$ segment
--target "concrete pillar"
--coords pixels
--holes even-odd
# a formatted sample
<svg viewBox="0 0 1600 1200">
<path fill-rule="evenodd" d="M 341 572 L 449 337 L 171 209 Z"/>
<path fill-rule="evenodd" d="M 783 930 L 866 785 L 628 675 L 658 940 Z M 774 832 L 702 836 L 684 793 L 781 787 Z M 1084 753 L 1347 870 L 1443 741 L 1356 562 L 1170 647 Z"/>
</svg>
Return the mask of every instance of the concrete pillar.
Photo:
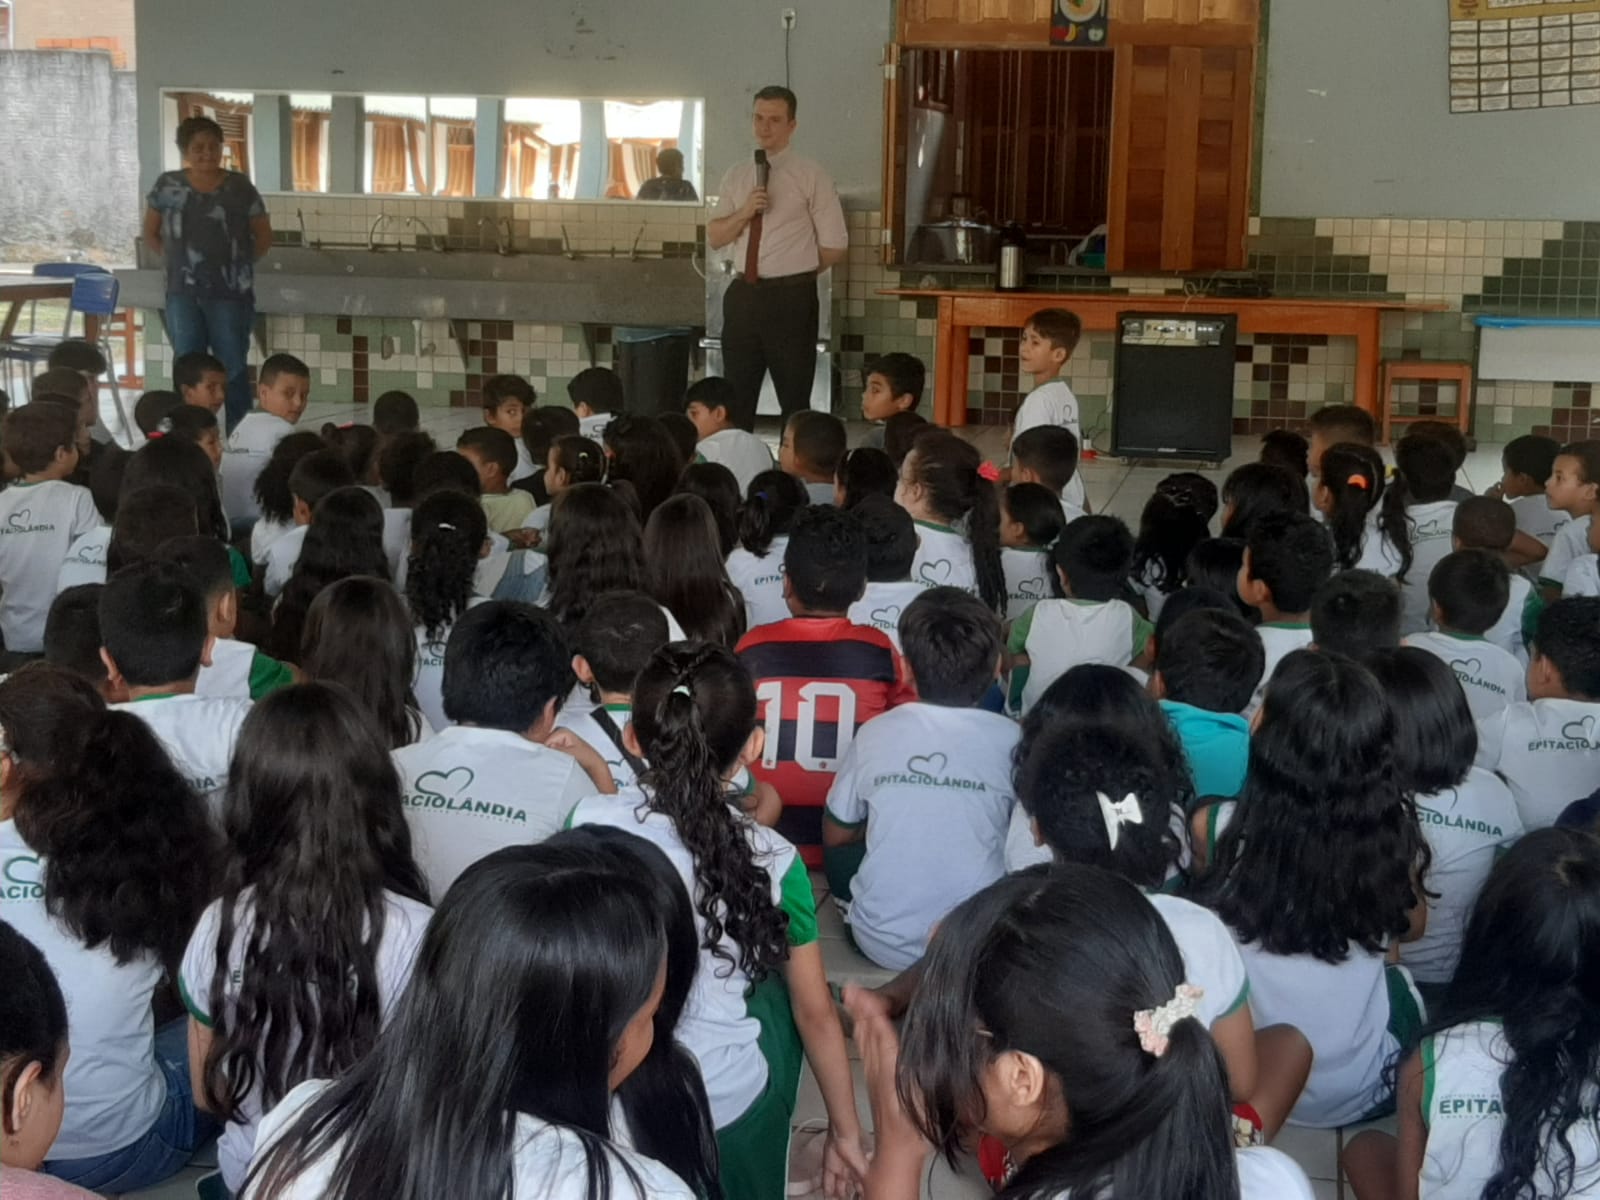
<svg viewBox="0 0 1600 1200">
<path fill-rule="evenodd" d="M 475 137 L 475 183 L 474 194 L 479 197 L 498 197 L 504 165 L 505 152 L 504 139 L 504 102 L 497 98 L 480 98 L 477 102 Z"/>
<path fill-rule="evenodd" d="M 363 193 L 363 183 L 365 120 L 360 96 L 334 95 L 329 130 L 329 189 L 331 193 L 352 195 Z"/>
<path fill-rule="evenodd" d="M 580 199 L 602 199 L 609 172 L 609 143 L 606 136 L 604 100 L 583 100 L 580 105 L 580 123 L 581 145 L 576 196 Z"/>
</svg>

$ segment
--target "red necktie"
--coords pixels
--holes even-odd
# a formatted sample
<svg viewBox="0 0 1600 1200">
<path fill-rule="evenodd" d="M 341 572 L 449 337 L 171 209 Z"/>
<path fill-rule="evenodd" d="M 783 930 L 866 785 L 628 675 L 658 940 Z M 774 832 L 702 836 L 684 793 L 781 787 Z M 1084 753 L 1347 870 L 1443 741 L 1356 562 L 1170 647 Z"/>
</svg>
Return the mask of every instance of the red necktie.
<svg viewBox="0 0 1600 1200">
<path fill-rule="evenodd" d="M 744 281 L 749 284 L 755 284 L 758 279 L 758 268 L 759 252 L 764 214 L 757 213 L 748 225 L 748 237 L 743 276 Z"/>
</svg>

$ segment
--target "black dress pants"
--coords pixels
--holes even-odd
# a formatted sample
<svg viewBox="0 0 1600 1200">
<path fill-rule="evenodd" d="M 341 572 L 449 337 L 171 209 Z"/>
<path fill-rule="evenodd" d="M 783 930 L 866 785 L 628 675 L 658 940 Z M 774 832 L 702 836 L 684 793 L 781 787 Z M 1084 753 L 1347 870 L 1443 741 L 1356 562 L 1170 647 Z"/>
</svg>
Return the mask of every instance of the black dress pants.
<svg viewBox="0 0 1600 1200">
<path fill-rule="evenodd" d="M 819 310 L 815 273 L 807 273 L 748 284 L 741 278 L 733 280 L 725 294 L 722 345 L 725 374 L 738 400 L 739 411 L 730 415 L 741 428 L 752 431 L 763 378 L 770 371 L 784 416 L 808 407 L 815 374 Z"/>
</svg>

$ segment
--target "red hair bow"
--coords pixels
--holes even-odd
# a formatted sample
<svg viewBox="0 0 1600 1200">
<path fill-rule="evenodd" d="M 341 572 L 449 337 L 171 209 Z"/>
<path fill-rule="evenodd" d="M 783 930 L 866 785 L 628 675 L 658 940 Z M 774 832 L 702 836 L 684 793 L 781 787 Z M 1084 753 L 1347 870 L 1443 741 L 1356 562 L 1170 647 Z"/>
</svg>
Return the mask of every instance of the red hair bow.
<svg viewBox="0 0 1600 1200">
<path fill-rule="evenodd" d="M 981 478 L 991 483 L 996 482 L 1000 479 L 1000 471 L 992 462 L 984 461 L 978 469 L 978 473 Z"/>
</svg>

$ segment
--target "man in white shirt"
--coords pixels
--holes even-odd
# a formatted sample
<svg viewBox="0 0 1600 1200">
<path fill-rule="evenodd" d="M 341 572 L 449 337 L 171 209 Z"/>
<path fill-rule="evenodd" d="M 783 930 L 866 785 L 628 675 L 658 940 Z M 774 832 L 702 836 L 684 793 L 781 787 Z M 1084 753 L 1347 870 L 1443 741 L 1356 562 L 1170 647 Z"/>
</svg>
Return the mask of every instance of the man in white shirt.
<svg viewBox="0 0 1600 1200">
<path fill-rule="evenodd" d="M 261 514 L 253 493 L 255 481 L 279 441 L 293 431 L 309 403 L 310 367 L 291 354 L 274 354 L 267 358 L 258 371 L 258 408 L 241 419 L 230 435 L 220 471 L 220 478 L 224 511 L 230 522 L 254 522 Z"/>
<path fill-rule="evenodd" d="M 848 235 L 836 188 L 822 167 L 789 148 L 796 126 L 797 99 L 787 87 L 767 86 L 755 93 L 752 119 L 758 149 L 753 160 L 731 167 L 723 176 L 713 217 L 707 225 L 707 240 L 713 250 L 731 246 L 737 275 L 725 292 L 722 337 L 725 371 L 738 399 L 734 422 L 746 430 L 752 430 L 762 383 L 769 370 L 784 415 L 809 407 L 815 369 L 819 311 L 816 275 L 845 259 Z"/>
<path fill-rule="evenodd" d="M 754 434 L 738 427 L 730 415 L 738 403 L 731 384 L 723 377 L 711 376 L 692 384 L 686 395 L 686 414 L 696 429 L 699 439 L 696 448 L 698 456 L 706 462 L 720 463 L 732 471 L 742 496 L 756 475 L 775 466 L 773 456 L 766 443 Z"/>
</svg>

